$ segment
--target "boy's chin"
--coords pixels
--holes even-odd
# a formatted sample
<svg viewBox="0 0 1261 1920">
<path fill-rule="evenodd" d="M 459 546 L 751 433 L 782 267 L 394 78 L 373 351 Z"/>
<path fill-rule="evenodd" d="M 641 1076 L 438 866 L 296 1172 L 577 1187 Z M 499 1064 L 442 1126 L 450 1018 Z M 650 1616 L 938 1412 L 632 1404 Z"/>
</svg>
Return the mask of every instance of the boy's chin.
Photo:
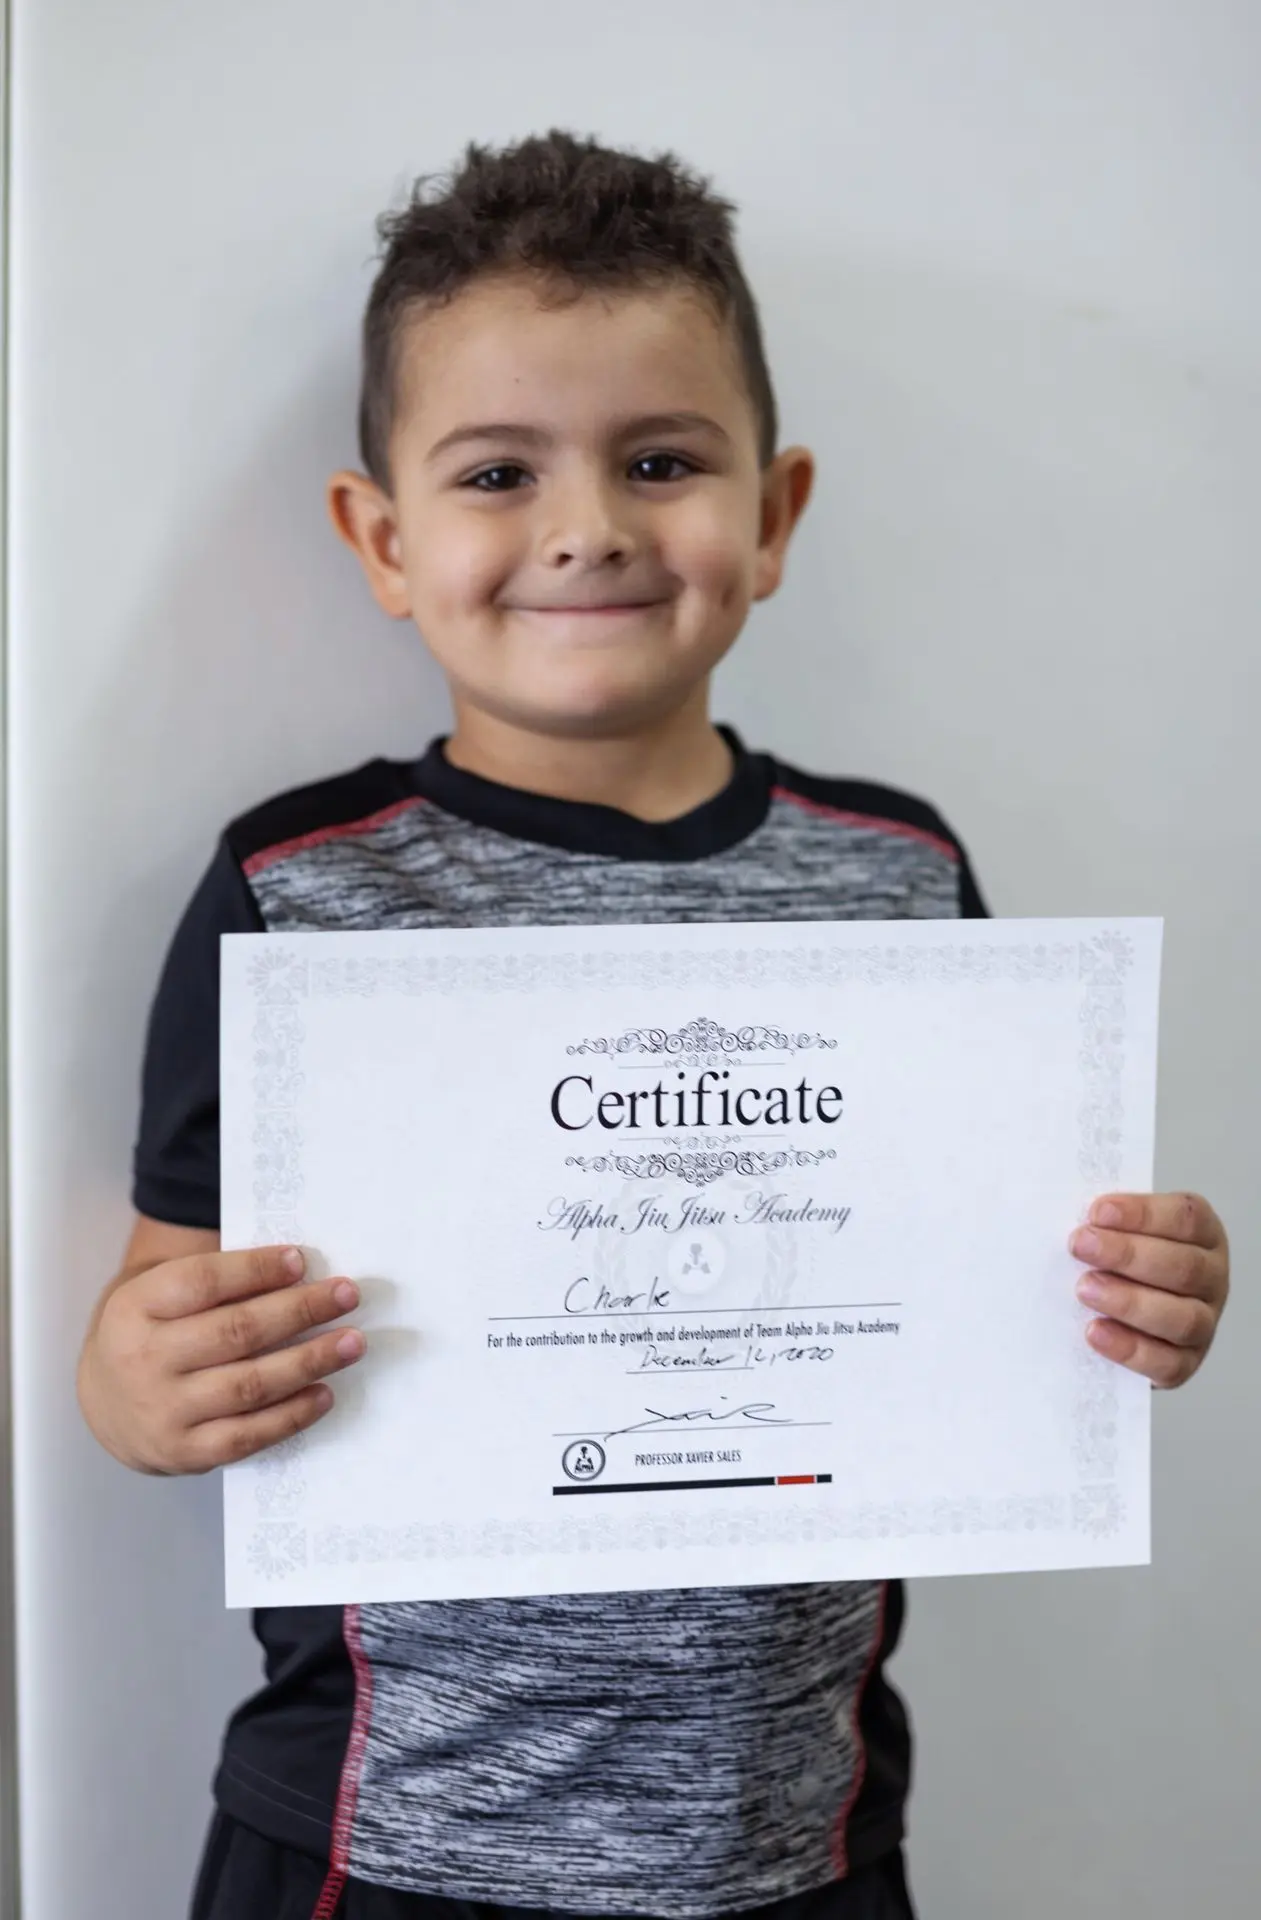
<svg viewBox="0 0 1261 1920">
<path fill-rule="evenodd" d="M 517 701 L 488 701 L 487 708 L 498 710 L 499 717 L 524 730 L 557 739 L 621 738 L 666 724 L 694 702 L 710 676 L 706 673 L 680 681 L 672 679 L 667 684 L 612 684 L 606 681 L 551 686 L 535 684 Z"/>
</svg>

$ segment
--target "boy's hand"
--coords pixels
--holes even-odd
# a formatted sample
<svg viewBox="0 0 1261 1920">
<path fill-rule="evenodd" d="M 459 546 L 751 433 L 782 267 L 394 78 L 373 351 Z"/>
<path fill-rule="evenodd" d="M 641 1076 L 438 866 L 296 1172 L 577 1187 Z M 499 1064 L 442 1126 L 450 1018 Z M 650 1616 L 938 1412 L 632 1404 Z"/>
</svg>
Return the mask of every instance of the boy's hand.
<svg viewBox="0 0 1261 1920">
<path fill-rule="evenodd" d="M 1101 1354 L 1167 1388 L 1181 1386 L 1196 1372 L 1212 1343 L 1229 1291 L 1229 1247 L 1221 1222 L 1203 1197 L 1190 1194 L 1135 1195 L 1115 1194 L 1099 1198 L 1091 1207 L 1088 1225 L 1074 1231 L 1069 1250 L 1093 1269 L 1079 1278 L 1078 1298 L 1107 1317 L 1091 1321 L 1086 1331 L 1092 1346 Z"/>
<path fill-rule="evenodd" d="M 241 1459 L 314 1424 L 333 1404 L 322 1378 L 353 1363 L 365 1349 L 361 1332 L 343 1329 L 285 1345 L 355 1307 L 359 1291 L 345 1278 L 300 1285 L 304 1256 L 292 1247 L 226 1253 L 214 1249 L 160 1262 L 119 1281 L 107 1295 L 86 1340 L 79 1368 L 79 1397 L 85 1416 L 99 1441 L 127 1467 L 158 1474 L 199 1473 Z"/>
</svg>

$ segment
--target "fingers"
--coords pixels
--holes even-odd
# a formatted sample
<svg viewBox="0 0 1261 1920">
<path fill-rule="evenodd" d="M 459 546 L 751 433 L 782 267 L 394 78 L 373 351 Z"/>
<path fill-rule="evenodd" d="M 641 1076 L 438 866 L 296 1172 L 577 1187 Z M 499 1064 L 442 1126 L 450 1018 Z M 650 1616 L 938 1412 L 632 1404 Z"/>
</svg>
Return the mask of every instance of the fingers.
<svg viewBox="0 0 1261 1920">
<path fill-rule="evenodd" d="M 213 1251 L 163 1263 L 135 1280 L 138 1302 L 151 1318 L 166 1320 L 206 1313 L 225 1303 L 293 1287 L 305 1272 L 305 1257 L 297 1247 L 270 1247 L 231 1252 Z"/>
<path fill-rule="evenodd" d="M 274 1247 L 225 1254 L 213 1248 L 181 1255 L 121 1278 L 108 1293 L 85 1348 L 78 1378 L 80 1397 L 94 1431 L 116 1458 L 137 1470 L 158 1473 L 200 1472 L 247 1457 L 314 1424 L 333 1403 L 323 1377 L 355 1363 L 365 1350 L 364 1335 L 352 1329 L 322 1330 L 359 1303 L 359 1289 L 345 1277 L 299 1284 L 306 1264 L 297 1248 Z"/>
<path fill-rule="evenodd" d="M 1211 1250 L 1223 1244 L 1226 1236 L 1220 1219 L 1202 1196 L 1190 1193 L 1136 1195 L 1114 1194 L 1100 1197 L 1090 1208 L 1091 1224 L 1157 1238 L 1184 1242 Z"/>
<path fill-rule="evenodd" d="M 358 1360 L 365 1350 L 364 1336 L 357 1330 L 345 1329 L 325 1334 L 282 1351 L 200 1371 L 185 1379 L 181 1400 L 181 1417 L 191 1427 L 236 1419 L 276 1407 Z"/>
<path fill-rule="evenodd" d="M 349 1279 L 337 1278 L 326 1281 L 286 1286 L 280 1290 L 230 1302 L 215 1309 L 162 1326 L 163 1351 L 172 1370 L 183 1373 L 220 1366 L 273 1350 L 354 1309 L 359 1304 L 359 1291 Z"/>
<path fill-rule="evenodd" d="M 1195 1373 L 1212 1343 L 1228 1287 L 1229 1253 L 1221 1223 L 1207 1202 L 1195 1194 L 1117 1195 L 1101 1197 L 1090 1209 L 1089 1224 L 1073 1233 L 1069 1245 L 1073 1254 L 1093 1268 L 1078 1278 L 1077 1296 L 1102 1316 L 1089 1324 L 1087 1338 L 1098 1353 L 1163 1387 L 1179 1387 Z"/>
<path fill-rule="evenodd" d="M 1070 1249 L 1077 1258 L 1106 1273 L 1122 1275 L 1143 1285 L 1213 1303 L 1224 1295 L 1224 1261 L 1220 1249 L 1209 1250 L 1192 1243 L 1090 1225 L 1078 1229 L 1070 1239 Z"/>
<path fill-rule="evenodd" d="M 1118 1278 L 1114 1274 L 1090 1272 L 1080 1277 L 1076 1292 L 1083 1303 L 1134 1333 L 1174 1348 L 1187 1349 L 1202 1355 L 1212 1342 L 1218 1316 L 1205 1301 Z"/>
<path fill-rule="evenodd" d="M 1133 1328 L 1107 1319 L 1091 1321 L 1086 1331 L 1091 1346 L 1104 1357 L 1146 1378 L 1159 1388 L 1176 1388 L 1186 1383 L 1198 1369 L 1204 1358 L 1204 1349 L 1176 1346 L 1138 1332 Z"/>
<path fill-rule="evenodd" d="M 213 1420 L 191 1428 L 181 1441 L 173 1470 L 180 1473 L 201 1473 L 242 1461 L 312 1426 L 328 1412 L 333 1403 L 332 1391 L 321 1383 L 308 1388 L 277 1405 L 255 1413 Z"/>
</svg>

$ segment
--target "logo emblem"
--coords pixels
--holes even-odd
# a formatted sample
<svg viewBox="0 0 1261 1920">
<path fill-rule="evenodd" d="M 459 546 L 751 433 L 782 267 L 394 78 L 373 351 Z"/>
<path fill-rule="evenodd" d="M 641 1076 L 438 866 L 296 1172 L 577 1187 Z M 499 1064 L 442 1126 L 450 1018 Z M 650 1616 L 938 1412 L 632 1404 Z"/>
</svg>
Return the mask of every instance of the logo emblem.
<svg viewBox="0 0 1261 1920">
<path fill-rule="evenodd" d="M 606 1462 L 605 1450 L 593 1439 L 573 1442 L 565 1451 L 562 1457 L 562 1468 L 567 1477 L 576 1482 L 594 1481 L 603 1472 Z"/>
<path fill-rule="evenodd" d="M 685 1233 L 678 1233 L 668 1258 L 668 1270 L 672 1284 L 679 1293 L 689 1296 L 704 1296 L 716 1287 L 725 1270 L 727 1257 L 723 1241 L 716 1232 L 693 1226 Z"/>
</svg>

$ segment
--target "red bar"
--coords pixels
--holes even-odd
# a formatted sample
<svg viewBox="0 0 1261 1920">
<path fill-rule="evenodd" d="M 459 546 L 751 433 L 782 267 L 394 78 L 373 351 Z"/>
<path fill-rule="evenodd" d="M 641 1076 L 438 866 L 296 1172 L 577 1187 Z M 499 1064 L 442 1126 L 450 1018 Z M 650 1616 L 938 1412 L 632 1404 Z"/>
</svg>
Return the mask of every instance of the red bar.
<svg viewBox="0 0 1261 1920">
<path fill-rule="evenodd" d="M 792 1476 L 777 1476 L 776 1484 L 782 1486 L 808 1484 L 815 1484 L 816 1476 L 812 1474 Z"/>
</svg>

